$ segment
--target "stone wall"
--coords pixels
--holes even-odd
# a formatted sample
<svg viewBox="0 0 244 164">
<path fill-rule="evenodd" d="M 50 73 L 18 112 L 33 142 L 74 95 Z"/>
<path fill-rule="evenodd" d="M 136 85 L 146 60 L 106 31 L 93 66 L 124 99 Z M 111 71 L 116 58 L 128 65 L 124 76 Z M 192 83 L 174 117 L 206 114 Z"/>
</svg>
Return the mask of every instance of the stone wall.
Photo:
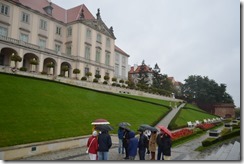
<svg viewBox="0 0 244 164">
<path fill-rule="evenodd" d="M 228 115 L 233 118 L 235 118 L 235 108 L 233 107 L 236 107 L 232 104 L 217 104 L 219 105 L 215 105 L 214 108 L 214 114 L 224 118 L 225 117 L 227 116 L 228 118 Z"/>
</svg>

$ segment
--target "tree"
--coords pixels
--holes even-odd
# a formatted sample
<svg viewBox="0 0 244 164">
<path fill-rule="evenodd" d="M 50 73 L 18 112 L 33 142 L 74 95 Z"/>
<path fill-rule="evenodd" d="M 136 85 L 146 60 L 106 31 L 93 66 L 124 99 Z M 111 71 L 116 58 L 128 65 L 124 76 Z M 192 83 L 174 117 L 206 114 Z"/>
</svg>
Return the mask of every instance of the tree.
<svg viewBox="0 0 244 164">
<path fill-rule="evenodd" d="M 76 76 L 76 79 L 78 79 L 77 74 L 80 74 L 80 70 L 77 68 L 76 67 L 73 71 L 73 72 Z"/>
<path fill-rule="evenodd" d="M 11 60 L 15 62 L 15 67 L 14 67 L 16 70 L 17 66 L 17 62 L 21 62 L 22 60 L 22 58 L 18 55 L 13 53 L 11 57 Z"/>
<path fill-rule="evenodd" d="M 137 86 L 143 90 L 147 89 L 149 84 L 150 78 L 149 80 L 148 72 L 150 71 L 148 67 L 145 63 L 144 60 L 143 60 L 139 70 L 138 75 L 137 82 L 138 80 Z"/>
<path fill-rule="evenodd" d="M 182 96 L 183 94 L 186 100 L 191 102 L 194 101 L 198 104 L 206 104 L 225 103 L 233 103 L 233 99 L 232 98 L 226 91 L 226 86 L 227 85 L 223 84 L 218 85 L 214 80 L 210 80 L 208 77 L 204 77 L 193 75 L 192 75 L 187 78 L 189 79 L 185 79 L 185 83 L 182 87 Z"/>
<path fill-rule="evenodd" d="M 67 71 L 69 70 L 69 67 L 66 65 L 62 66 L 61 68 L 63 75 L 64 77 L 66 72 Z"/>
</svg>

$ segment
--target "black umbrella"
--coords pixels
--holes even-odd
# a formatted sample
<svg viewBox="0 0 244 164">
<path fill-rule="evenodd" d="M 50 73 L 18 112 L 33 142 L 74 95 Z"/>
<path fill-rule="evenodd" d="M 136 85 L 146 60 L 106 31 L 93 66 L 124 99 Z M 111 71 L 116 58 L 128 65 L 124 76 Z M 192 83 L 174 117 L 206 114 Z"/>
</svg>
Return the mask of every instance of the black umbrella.
<svg viewBox="0 0 244 164">
<path fill-rule="evenodd" d="M 148 130 L 153 132 L 158 131 L 156 128 L 151 126 L 147 124 L 143 124 L 139 126 L 141 127 L 138 129 L 142 129 L 143 131 Z"/>
<path fill-rule="evenodd" d="M 121 122 L 121 124 L 120 122 L 118 126 L 122 128 L 127 128 L 125 127 L 131 126 L 131 124 L 127 122 Z"/>
<path fill-rule="evenodd" d="M 103 124 L 105 125 L 97 125 L 95 126 L 95 130 L 104 131 L 109 131 L 113 130 L 113 127 L 107 124 Z"/>
</svg>

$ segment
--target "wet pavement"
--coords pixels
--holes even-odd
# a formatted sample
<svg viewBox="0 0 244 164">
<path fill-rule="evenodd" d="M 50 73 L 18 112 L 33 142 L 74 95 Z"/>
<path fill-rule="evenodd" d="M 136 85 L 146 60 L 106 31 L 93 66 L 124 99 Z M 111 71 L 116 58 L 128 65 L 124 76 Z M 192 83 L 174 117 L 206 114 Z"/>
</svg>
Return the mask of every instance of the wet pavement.
<svg viewBox="0 0 244 164">
<path fill-rule="evenodd" d="M 172 148 L 171 153 L 171 160 L 177 161 L 180 160 L 219 160 L 215 158 L 214 158 L 213 154 L 215 154 L 221 149 L 225 149 L 220 153 L 225 154 L 223 153 L 228 154 L 231 150 L 231 146 L 227 146 L 230 144 L 234 143 L 236 140 L 240 142 L 240 137 L 227 142 L 222 144 L 223 145 L 214 146 L 207 150 L 200 152 L 194 150 L 200 146 L 201 146 L 201 142 L 206 138 L 208 137 L 208 134 L 205 134 L 205 135 L 181 145 L 175 146 L 177 147 Z M 85 153 L 86 147 L 80 147 L 76 148 L 53 152 L 46 153 L 44 154 L 26 158 L 22 159 L 23 160 L 52 160 L 56 161 L 85 160 L 89 160 L 89 156 Z M 120 161 L 124 161 L 124 159 L 122 159 L 126 156 L 123 154 L 119 154 L 118 151 L 118 139 L 114 136 L 112 136 L 112 140 L 113 144 L 109 152 L 109 160 Z M 145 160 L 150 160 L 150 155 L 145 154 Z M 139 160 L 139 158 L 138 153 L 135 159 L 135 160 Z M 156 155 L 157 157 L 157 152 Z M 237 160 L 239 159 L 234 159 Z"/>
</svg>

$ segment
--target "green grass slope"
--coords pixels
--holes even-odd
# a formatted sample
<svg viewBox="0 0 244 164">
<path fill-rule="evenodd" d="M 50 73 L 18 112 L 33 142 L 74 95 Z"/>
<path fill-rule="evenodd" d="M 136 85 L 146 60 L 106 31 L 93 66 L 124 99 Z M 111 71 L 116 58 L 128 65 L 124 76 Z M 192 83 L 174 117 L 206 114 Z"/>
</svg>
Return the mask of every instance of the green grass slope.
<svg viewBox="0 0 244 164">
<path fill-rule="evenodd" d="M 133 100 L 99 92 L 62 84 L 41 80 L 22 77 L 4 74 L 0 74 L 0 106 L 0 126 L 1 130 L 0 137 L 0 147 L 10 146 L 15 145 L 56 139 L 86 135 L 90 134 L 92 129 L 91 122 L 98 118 L 104 118 L 108 120 L 115 129 L 111 133 L 117 133 L 117 125 L 119 122 L 126 121 L 131 123 L 132 125 L 131 129 L 136 130 L 140 124 L 151 124 L 166 114 L 170 110 L 164 106 L 156 105 L 139 101 Z"/>
</svg>

